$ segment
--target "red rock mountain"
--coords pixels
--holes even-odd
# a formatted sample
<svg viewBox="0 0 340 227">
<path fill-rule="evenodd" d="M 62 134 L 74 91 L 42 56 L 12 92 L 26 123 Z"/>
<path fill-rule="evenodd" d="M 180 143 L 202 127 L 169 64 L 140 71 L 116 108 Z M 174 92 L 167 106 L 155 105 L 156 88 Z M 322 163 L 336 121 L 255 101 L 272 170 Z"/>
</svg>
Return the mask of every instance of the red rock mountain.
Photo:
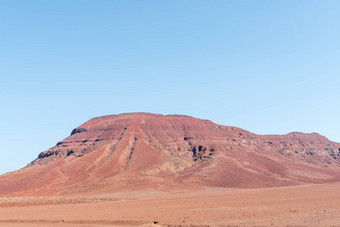
<svg viewBox="0 0 340 227">
<path fill-rule="evenodd" d="M 316 183 L 331 182 L 340 180 L 340 144 L 333 142 L 318 134 L 290 133 L 286 135 L 269 135 L 263 136 L 254 134 L 239 128 L 218 125 L 208 120 L 203 120 L 181 115 L 162 115 L 143 113 L 131 113 L 93 118 L 72 131 L 71 135 L 48 150 L 39 154 L 38 158 L 23 169 L 0 176 L 0 196 L 20 196 L 84 194 L 107 193 L 115 191 L 148 188 L 164 190 L 171 188 L 206 186 L 251 188 L 293 185 L 307 183 Z"/>
</svg>

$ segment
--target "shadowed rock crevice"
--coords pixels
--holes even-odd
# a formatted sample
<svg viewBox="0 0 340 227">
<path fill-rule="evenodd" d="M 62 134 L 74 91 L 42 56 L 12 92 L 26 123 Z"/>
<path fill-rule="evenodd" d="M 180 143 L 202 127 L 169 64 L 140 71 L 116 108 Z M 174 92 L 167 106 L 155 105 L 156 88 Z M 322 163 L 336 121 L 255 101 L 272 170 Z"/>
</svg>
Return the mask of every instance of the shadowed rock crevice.
<svg viewBox="0 0 340 227">
<path fill-rule="evenodd" d="M 208 148 L 202 145 L 197 145 L 199 146 L 192 146 L 188 149 L 191 153 L 192 151 L 192 157 L 193 161 L 206 161 L 212 158 L 212 154 L 213 155 L 215 150 L 213 148 L 207 149 Z"/>
<path fill-rule="evenodd" d="M 78 133 L 85 132 L 88 130 L 84 128 L 76 128 L 72 130 L 71 135 L 71 136 Z"/>
</svg>

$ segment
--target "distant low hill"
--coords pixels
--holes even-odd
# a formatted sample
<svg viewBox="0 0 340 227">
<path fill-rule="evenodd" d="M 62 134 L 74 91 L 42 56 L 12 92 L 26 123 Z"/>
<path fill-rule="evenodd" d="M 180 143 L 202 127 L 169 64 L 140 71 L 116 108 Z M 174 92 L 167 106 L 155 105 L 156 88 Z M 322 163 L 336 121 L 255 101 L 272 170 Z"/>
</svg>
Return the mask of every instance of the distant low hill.
<svg viewBox="0 0 340 227">
<path fill-rule="evenodd" d="M 38 158 L 23 169 L 0 176 L 0 196 L 66 195 L 107 193 L 125 190 L 148 189 L 169 190 L 175 188 L 192 188 L 204 186 L 248 188 L 282 186 L 310 183 L 322 183 L 340 181 L 340 144 L 333 142 L 318 134 L 290 133 L 286 135 L 257 135 L 239 128 L 219 125 L 207 120 L 203 120 L 181 115 L 163 115 L 144 113 L 128 113 L 94 118 L 86 122 L 72 131 L 71 135 L 48 150 L 39 154 Z"/>
</svg>

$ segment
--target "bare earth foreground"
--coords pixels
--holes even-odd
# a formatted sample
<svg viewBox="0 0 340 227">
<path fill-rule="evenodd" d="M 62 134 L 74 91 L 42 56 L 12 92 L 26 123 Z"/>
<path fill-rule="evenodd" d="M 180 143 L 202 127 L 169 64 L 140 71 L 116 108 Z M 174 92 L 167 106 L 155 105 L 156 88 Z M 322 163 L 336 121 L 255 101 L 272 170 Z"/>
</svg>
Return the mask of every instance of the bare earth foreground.
<svg viewBox="0 0 340 227">
<path fill-rule="evenodd" d="M 340 182 L 330 184 L 317 184 L 259 189 L 241 189 L 211 188 L 207 187 L 189 191 L 181 190 L 166 192 L 156 191 L 124 192 L 112 194 L 103 194 L 95 197 L 81 198 L 77 197 L 13 198 L 0 198 L 0 226 L 106 226 L 110 225 L 119 226 L 222 226 L 230 225 L 235 226 L 340 226 Z"/>
</svg>

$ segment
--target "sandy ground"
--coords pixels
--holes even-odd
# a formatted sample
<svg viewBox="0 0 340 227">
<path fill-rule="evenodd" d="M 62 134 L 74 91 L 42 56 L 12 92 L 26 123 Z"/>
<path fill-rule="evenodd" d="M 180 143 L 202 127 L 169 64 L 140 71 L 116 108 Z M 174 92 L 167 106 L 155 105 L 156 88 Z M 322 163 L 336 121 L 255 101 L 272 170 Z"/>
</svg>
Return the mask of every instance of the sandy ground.
<svg viewBox="0 0 340 227">
<path fill-rule="evenodd" d="M 340 183 L 313 185 L 260 189 L 241 189 L 207 188 L 188 191 L 180 190 L 168 192 L 150 191 L 107 194 L 94 197 L 80 198 L 51 197 L 47 198 L 0 198 L 0 226 L 39 226 L 152 226 L 264 226 L 340 226 Z"/>
</svg>

